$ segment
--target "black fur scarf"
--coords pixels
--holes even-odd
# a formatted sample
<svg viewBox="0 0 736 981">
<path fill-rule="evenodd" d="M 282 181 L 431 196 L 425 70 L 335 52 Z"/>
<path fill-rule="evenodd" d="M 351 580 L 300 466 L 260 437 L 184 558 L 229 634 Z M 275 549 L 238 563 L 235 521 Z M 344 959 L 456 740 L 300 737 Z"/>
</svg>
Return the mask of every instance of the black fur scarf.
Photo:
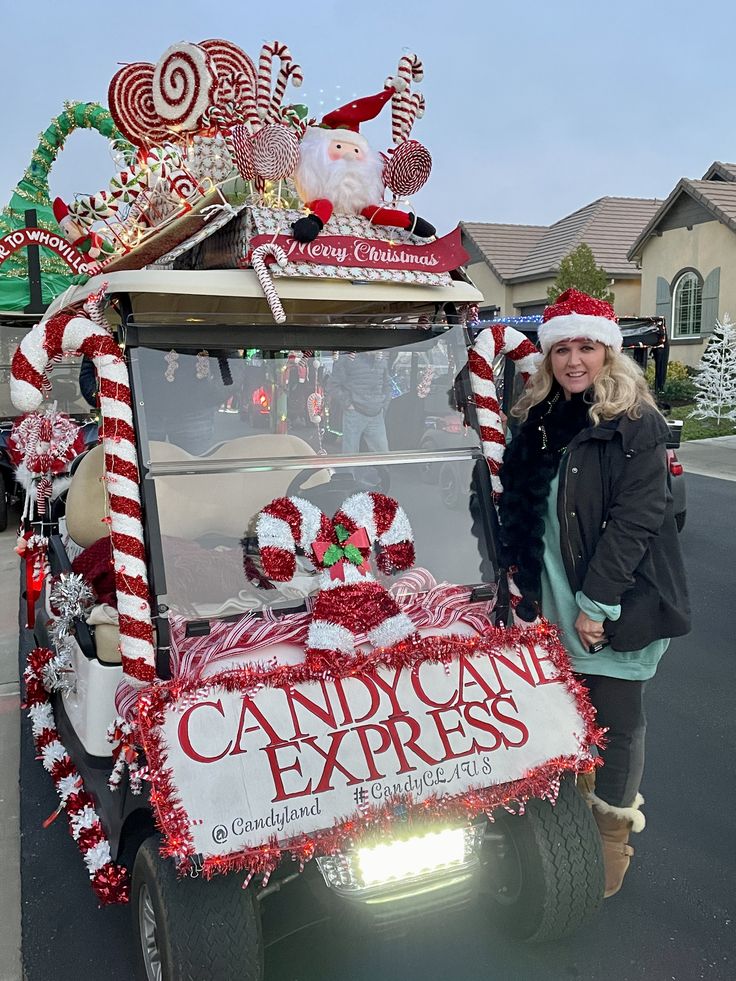
<svg viewBox="0 0 736 981">
<path fill-rule="evenodd" d="M 523 596 L 516 613 L 524 621 L 533 621 L 541 610 L 541 578 L 544 550 L 544 518 L 551 483 L 557 472 L 563 452 L 576 435 L 591 424 L 588 414 L 589 404 L 583 393 L 566 400 L 560 387 L 555 382 L 548 397 L 530 410 L 529 415 L 506 449 L 500 473 L 503 490 L 499 506 L 501 529 L 500 561 L 503 568 L 516 567 L 515 582 Z"/>
</svg>

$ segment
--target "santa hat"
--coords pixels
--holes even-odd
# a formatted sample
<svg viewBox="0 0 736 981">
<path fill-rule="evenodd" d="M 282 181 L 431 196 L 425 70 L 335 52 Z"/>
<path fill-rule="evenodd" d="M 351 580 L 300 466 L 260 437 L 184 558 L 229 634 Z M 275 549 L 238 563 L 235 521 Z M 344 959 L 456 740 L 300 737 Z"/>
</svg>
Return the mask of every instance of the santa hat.
<svg viewBox="0 0 736 981">
<path fill-rule="evenodd" d="M 52 204 L 52 210 L 55 218 L 58 224 L 61 224 L 62 220 L 69 217 L 69 210 L 66 204 L 60 197 L 56 197 Z"/>
<path fill-rule="evenodd" d="M 378 94 L 354 100 L 326 114 L 318 126 L 313 128 L 316 132 L 320 132 L 329 140 L 340 139 L 345 142 L 364 147 L 368 146 L 366 139 L 359 132 L 359 124 L 377 117 L 385 105 L 397 91 L 397 86 L 389 85 Z"/>
<path fill-rule="evenodd" d="M 538 330 L 538 338 L 542 351 L 545 355 L 555 343 L 576 338 L 584 338 L 600 342 L 610 347 L 621 350 L 623 339 L 613 308 L 609 303 L 592 297 L 574 288 L 562 292 L 555 303 L 546 307 L 543 313 L 543 321 Z"/>
</svg>

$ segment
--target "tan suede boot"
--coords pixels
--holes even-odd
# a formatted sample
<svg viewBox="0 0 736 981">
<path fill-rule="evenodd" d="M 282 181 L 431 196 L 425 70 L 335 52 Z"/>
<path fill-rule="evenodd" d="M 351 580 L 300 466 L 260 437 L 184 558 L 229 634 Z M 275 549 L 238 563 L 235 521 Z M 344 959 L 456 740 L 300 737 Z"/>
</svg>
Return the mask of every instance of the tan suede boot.
<svg viewBox="0 0 736 981">
<path fill-rule="evenodd" d="M 644 815 L 640 809 L 645 800 L 638 794 L 632 807 L 615 807 L 592 794 L 593 814 L 602 839 L 605 876 L 605 885 L 604 898 L 608 898 L 619 891 L 635 850 L 628 843 L 630 833 L 643 831 L 646 823 Z"/>
<path fill-rule="evenodd" d="M 576 786 L 578 791 L 587 803 L 589 807 L 592 807 L 592 803 L 595 787 L 596 772 L 594 768 L 589 771 L 583 771 L 578 773 L 576 779 Z"/>
</svg>

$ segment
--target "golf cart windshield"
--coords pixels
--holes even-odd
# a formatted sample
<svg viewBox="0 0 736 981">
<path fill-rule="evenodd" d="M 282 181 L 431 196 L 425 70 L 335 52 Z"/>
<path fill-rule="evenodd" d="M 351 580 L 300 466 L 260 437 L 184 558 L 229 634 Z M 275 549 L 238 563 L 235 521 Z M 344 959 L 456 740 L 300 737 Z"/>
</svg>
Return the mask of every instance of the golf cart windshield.
<svg viewBox="0 0 736 981">
<path fill-rule="evenodd" d="M 377 490 L 396 498 L 406 511 L 415 537 L 416 568 L 404 574 L 407 589 L 416 592 L 440 582 L 474 586 L 494 579 L 487 527 L 488 475 L 476 431 L 466 424 L 466 340 L 461 326 L 436 333 L 414 329 L 371 332 L 383 346 L 347 351 L 338 331 L 325 328 L 323 345 L 319 350 L 249 348 L 247 329 L 238 338 L 244 347 L 213 351 L 187 342 L 172 349 L 141 347 L 130 350 L 144 482 L 144 498 L 153 565 L 153 584 L 160 604 L 189 619 L 212 618 L 268 608 L 296 609 L 318 590 L 317 574 L 306 558 L 300 558 L 296 578 L 287 584 L 269 582 L 263 574 L 255 536 L 255 521 L 261 509 L 277 497 L 297 495 L 309 499 L 330 517 L 352 493 Z"/>
</svg>

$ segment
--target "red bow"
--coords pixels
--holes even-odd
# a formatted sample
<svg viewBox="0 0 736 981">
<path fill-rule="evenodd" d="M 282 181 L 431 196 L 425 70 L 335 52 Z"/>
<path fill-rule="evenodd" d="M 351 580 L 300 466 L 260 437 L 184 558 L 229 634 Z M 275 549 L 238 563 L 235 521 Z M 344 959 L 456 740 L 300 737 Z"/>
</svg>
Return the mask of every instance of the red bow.
<svg viewBox="0 0 736 981">
<path fill-rule="evenodd" d="M 369 565 L 366 557 L 359 563 L 345 554 L 345 549 L 350 546 L 358 550 L 370 548 L 370 542 L 365 528 L 359 528 L 338 544 L 327 540 L 316 540 L 313 546 L 313 552 L 319 563 L 323 563 L 327 554 L 329 560 L 334 555 L 334 559 L 326 567 L 329 571 L 331 579 L 345 580 L 345 566 L 346 562 L 354 566 L 361 575 L 366 575 L 369 571 Z"/>
</svg>

